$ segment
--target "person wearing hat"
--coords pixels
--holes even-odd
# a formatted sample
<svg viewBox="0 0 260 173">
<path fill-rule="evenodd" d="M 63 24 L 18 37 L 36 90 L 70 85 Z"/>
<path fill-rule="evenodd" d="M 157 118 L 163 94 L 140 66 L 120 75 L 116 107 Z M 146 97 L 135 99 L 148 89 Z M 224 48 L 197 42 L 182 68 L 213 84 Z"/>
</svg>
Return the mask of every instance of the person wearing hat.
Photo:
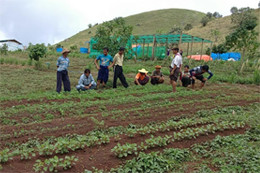
<svg viewBox="0 0 260 173">
<path fill-rule="evenodd" d="M 63 55 L 59 57 L 57 61 L 57 83 L 56 90 L 59 94 L 61 91 L 62 87 L 62 83 L 63 81 L 64 91 L 71 91 L 70 81 L 69 78 L 67 68 L 68 70 L 69 64 L 70 62 L 68 57 L 67 57 L 70 52 L 70 50 L 64 48 L 61 54 Z"/>
<path fill-rule="evenodd" d="M 138 85 L 144 85 L 148 83 L 149 81 L 149 77 L 147 76 L 148 70 L 147 72 L 144 68 L 140 70 L 137 71 L 140 72 L 136 75 L 135 80 L 135 84 Z"/>
<path fill-rule="evenodd" d="M 173 92 L 176 92 L 176 88 L 177 82 L 178 77 L 181 71 L 182 63 L 182 57 L 179 52 L 179 48 L 173 48 L 173 54 L 175 55 L 170 66 L 170 83 L 171 83 L 173 88 Z"/>
<path fill-rule="evenodd" d="M 114 66 L 114 75 L 113 84 L 113 88 L 117 88 L 117 79 L 119 78 L 123 86 L 126 88 L 128 87 L 128 84 L 123 73 L 123 70 L 122 65 L 123 67 L 124 52 L 125 48 L 121 47 L 119 50 L 119 51 L 114 57 L 113 63 L 109 66 L 112 67 Z"/>
<path fill-rule="evenodd" d="M 101 81 L 104 88 L 108 80 L 109 76 L 109 68 L 112 66 L 109 66 L 110 62 L 113 62 L 113 58 L 108 54 L 109 49 L 106 46 L 103 50 L 103 54 L 99 55 L 95 60 L 94 62 L 96 66 L 96 67 L 98 70 L 97 87 L 98 89 Z M 99 64 L 98 66 L 98 62 L 99 60 Z"/>
<path fill-rule="evenodd" d="M 155 85 L 156 84 L 162 84 L 164 82 L 164 78 L 162 72 L 160 71 L 161 67 L 162 66 L 157 65 L 156 67 L 155 65 L 155 69 L 157 70 L 153 71 L 151 78 L 151 84 Z"/>
</svg>

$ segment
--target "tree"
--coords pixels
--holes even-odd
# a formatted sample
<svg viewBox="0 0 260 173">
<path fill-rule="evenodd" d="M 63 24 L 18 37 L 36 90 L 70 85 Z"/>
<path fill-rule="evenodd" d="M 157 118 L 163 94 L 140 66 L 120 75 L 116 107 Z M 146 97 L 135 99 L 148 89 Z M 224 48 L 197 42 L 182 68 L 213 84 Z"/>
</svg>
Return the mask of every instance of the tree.
<svg viewBox="0 0 260 173">
<path fill-rule="evenodd" d="M 211 19 L 207 16 L 205 16 L 200 20 L 202 21 L 200 21 L 203 27 L 205 27 L 210 20 Z"/>
<path fill-rule="evenodd" d="M 77 45 L 72 45 L 74 46 L 70 46 L 70 49 L 75 52 L 76 52 L 78 48 Z"/>
<path fill-rule="evenodd" d="M 109 49 L 110 54 L 112 55 L 116 54 L 120 46 L 121 47 L 125 47 L 132 34 L 133 28 L 134 27 L 126 25 L 125 20 L 121 17 L 117 18 L 116 18 L 111 21 L 107 22 L 105 22 L 101 25 L 98 26 L 94 39 L 94 40 L 98 43 L 94 44 L 94 49 L 96 49 L 100 51 L 105 47 L 108 47 Z"/>
<path fill-rule="evenodd" d="M 234 14 L 238 12 L 238 8 L 236 7 L 232 7 L 230 11 L 231 11 L 231 14 Z"/>
<path fill-rule="evenodd" d="M 258 40 L 257 42 L 258 34 L 254 29 L 257 25 L 257 17 L 253 15 L 253 10 L 248 7 L 246 8 L 242 8 L 237 11 L 237 12 L 232 14 L 231 16 L 232 22 L 236 24 L 236 28 L 234 32 L 233 32 L 227 36 L 226 37 L 226 44 L 228 49 L 231 50 L 231 49 L 240 51 L 242 52 L 242 56 L 241 60 L 242 62 L 246 54 L 248 58 L 253 57 L 256 53 L 257 48 L 260 46 Z"/>
<path fill-rule="evenodd" d="M 259 9 L 260 7 L 260 2 L 259 0 L 258 7 Z"/>
<path fill-rule="evenodd" d="M 193 28 L 192 24 L 185 24 L 187 25 L 183 28 L 187 31 L 190 30 Z"/>
<path fill-rule="evenodd" d="M 254 29 L 257 25 L 257 18 L 254 14 L 252 9 L 248 7 L 246 8 L 241 8 L 234 13 L 232 13 L 231 18 L 232 24 L 233 22 L 236 26 L 234 27 L 247 27 L 248 30 L 250 30 Z"/>
<path fill-rule="evenodd" d="M 213 15 L 211 12 L 207 12 L 206 16 L 210 19 L 214 16 Z"/>
<path fill-rule="evenodd" d="M 245 56 L 246 54 L 248 58 L 253 57 L 256 53 L 257 48 L 260 46 L 259 42 L 257 42 L 258 33 L 253 30 L 248 30 L 244 27 L 239 27 L 232 33 L 226 37 L 226 44 L 228 49 L 231 50 L 231 49 L 240 51 L 242 52 L 242 56 L 241 60 L 242 62 Z"/>
<path fill-rule="evenodd" d="M 223 16 L 218 12 L 214 12 L 213 15 L 214 18 L 222 18 Z"/>
<path fill-rule="evenodd" d="M 63 48 L 63 47 L 59 42 L 57 45 L 56 43 L 55 49 L 59 48 Z"/>
<path fill-rule="evenodd" d="M 7 55 L 8 49 L 8 45 L 7 44 L 3 44 L 1 48 L 0 46 L 0 53 L 6 55 Z"/>
<path fill-rule="evenodd" d="M 211 30 L 211 35 L 214 37 L 215 41 L 216 42 L 217 42 L 220 35 L 220 31 L 216 29 L 215 30 Z"/>
<path fill-rule="evenodd" d="M 38 44 L 34 45 L 30 44 L 30 46 L 28 48 L 29 52 L 29 56 L 31 60 L 39 61 L 39 58 L 41 58 L 45 56 L 47 52 L 47 49 L 44 44 Z"/>
<path fill-rule="evenodd" d="M 228 51 L 225 44 L 219 44 L 218 46 L 214 45 L 212 48 L 212 52 L 215 53 L 221 53 L 219 54 L 226 53 Z"/>
<path fill-rule="evenodd" d="M 92 28 L 92 24 L 88 24 L 88 27 L 91 28 Z"/>
<path fill-rule="evenodd" d="M 182 32 L 182 28 L 178 26 L 174 25 L 174 27 L 170 30 L 169 34 L 181 34 Z"/>
</svg>

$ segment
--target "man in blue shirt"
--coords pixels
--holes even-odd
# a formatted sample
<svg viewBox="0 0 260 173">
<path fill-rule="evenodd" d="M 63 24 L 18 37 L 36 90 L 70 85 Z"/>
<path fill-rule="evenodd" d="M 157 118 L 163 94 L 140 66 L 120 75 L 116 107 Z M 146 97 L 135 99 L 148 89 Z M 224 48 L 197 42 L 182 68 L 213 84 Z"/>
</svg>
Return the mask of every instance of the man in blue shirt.
<svg viewBox="0 0 260 173">
<path fill-rule="evenodd" d="M 103 54 L 99 55 L 95 60 L 95 64 L 97 69 L 99 70 L 98 73 L 97 84 L 97 88 L 99 88 L 101 81 L 104 88 L 108 80 L 109 75 L 109 71 L 110 65 L 109 67 L 110 62 L 113 62 L 113 58 L 108 54 L 109 49 L 106 46 L 103 50 Z M 98 62 L 99 60 L 99 64 L 98 66 Z"/>
<path fill-rule="evenodd" d="M 63 49 L 62 54 L 63 55 L 59 57 L 57 61 L 57 83 L 56 90 L 59 94 L 60 93 L 62 86 L 62 81 L 64 86 L 64 91 L 71 91 L 70 82 L 67 69 L 68 69 L 70 61 L 69 61 L 68 57 L 67 57 L 70 52 L 68 49 Z"/>
<path fill-rule="evenodd" d="M 213 75 L 213 73 L 209 70 L 209 66 L 207 65 L 202 65 L 204 66 L 199 66 L 194 68 L 189 71 L 190 73 L 191 78 L 192 76 L 192 89 L 196 88 L 195 87 L 195 79 L 197 79 L 201 81 L 201 87 L 199 88 L 203 88 L 205 84 L 206 81 L 210 79 Z M 209 77 L 208 78 L 204 78 L 203 73 L 205 73 L 206 71 L 209 75 Z"/>
<path fill-rule="evenodd" d="M 79 92 L 80 90 L 84 91 L 90 89 L 95 89 L 96 85 L 96 82 L 95 82 L 93 77 L 89 69 L 85 69 L 84 74 L 82 74 L 78 82 L 78 86 L 77 84 L 76 88 Z"/>
</svg>

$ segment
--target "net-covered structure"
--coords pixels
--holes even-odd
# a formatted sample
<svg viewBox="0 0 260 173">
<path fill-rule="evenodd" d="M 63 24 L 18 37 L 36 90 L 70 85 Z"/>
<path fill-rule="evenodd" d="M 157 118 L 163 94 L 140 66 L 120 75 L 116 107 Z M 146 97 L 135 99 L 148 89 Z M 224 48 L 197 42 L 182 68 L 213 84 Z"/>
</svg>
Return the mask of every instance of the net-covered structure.
<svg viewBox="0 0 260 173">
<path fill-rule="evenodd" d="M 126 46 L 127 50 L 126 57 L 128 58 L 137 57 L 150 57 L 154 58 L 155 57 L 164 59 L 163 58 L 167 57 L 169 50 L 172 46 L 180 46 L 180 44 L 188 43 L 188 47 L 184 50 L 188 51 L 192 52 L 192 48 L 194 43 L 200 43 L 203 50 L 203 44 L 206 43 L 212 43 L 212 41 L 201 38 L 186 34 L 162 34 L 160 35 L 142 35 L 136 36 L 132 35 L 129 40 Z M 98 42 L 96 42 L 93 38 L 91 38 L 90 43 L 90 57 L 97 55 L 100 53 L 98 50 L 93 49 L 93 45 Z"/>
</svg>

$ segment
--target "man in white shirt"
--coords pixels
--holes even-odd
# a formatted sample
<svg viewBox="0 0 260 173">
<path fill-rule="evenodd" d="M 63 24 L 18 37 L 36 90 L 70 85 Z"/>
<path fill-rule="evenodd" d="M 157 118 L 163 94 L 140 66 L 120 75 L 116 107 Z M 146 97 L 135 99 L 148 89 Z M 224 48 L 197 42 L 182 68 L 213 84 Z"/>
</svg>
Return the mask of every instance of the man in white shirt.
<svg viewBox="0 0 260 173">
<path fill-rule="evenodd" d="M 173 60 L 172 61 L 170 68 L 170 81 L 173 88 L 173 92 L 176 92 L 176 88 L 177 82 L 178 77 L 181 71 L 182 61 L 182 57 L 179 52 L 179 48 L 173 48 L 173 54 L 175 55 Z"/>
</svg>

